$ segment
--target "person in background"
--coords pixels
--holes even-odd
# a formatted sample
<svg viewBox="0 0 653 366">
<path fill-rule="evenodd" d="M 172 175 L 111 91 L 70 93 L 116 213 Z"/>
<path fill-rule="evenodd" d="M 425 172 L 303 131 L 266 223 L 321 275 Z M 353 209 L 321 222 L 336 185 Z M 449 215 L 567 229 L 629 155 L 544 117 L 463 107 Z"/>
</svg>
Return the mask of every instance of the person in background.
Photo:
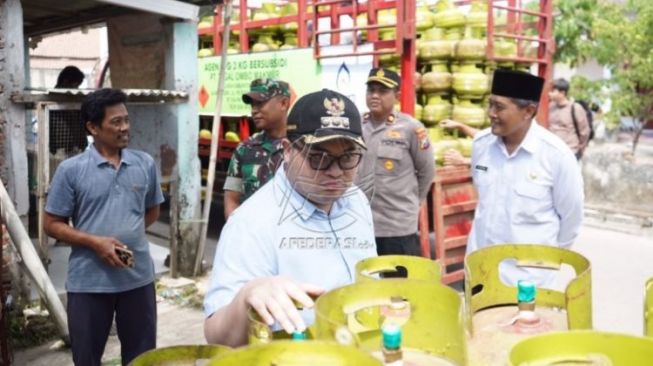
<svg viewBox="0 0 653 366">
<path fill-rule="evenodd" d="M 604 118 L 602 109 L 600 105 L 593 103 L 592 102 L 591 109 L 594 119 L 593 121 L 594 125 L 595 136 L 594 138 L 597 142 L 604 141 L 608 138 L 608 132 Z"/>
<path fill-rule="evenodd" d="M 399 97 L 400 79 L 399 74 L 384 68 L 375 68 L 370 71 L 367 82 L 366 100 L 369 111 L 363 118 L 363 133 L 368 149 L 364 157 L 357 183 L 363 188 L 371 183 L 373 187 L 373 194 L 370 200 L 373 212 L 377 251 L 379 255 L 398 254 L 420 256 L 421 250 L 418 233 L 418 218 L 419 210 L 429 191 L 435 175 L 435 167 L 432 148 L 427 132 L 422 123 L 403 113 L 394 110 L 394 106 Z"/>
<path fill-rule="evenodd" d="M 55 154 L 62 149 L 61 153 L 71 153 L 74 151 L 82 151 L 88 147 L 92 142 L 92 138 L 88 137 L 83 127 L 73 126 L 69 126 L 69 120 L 77 120 L 78 111 L 62 110 L 56 112 L 61 118 L 55 118 L 50 120 L 50 154 Z M 62 69 L 58 75 L 56 84 L 53 88 L 64 89 L 78 89 L 85 77 L 82 71 L 75 66 L 70 65 Z M 38 121 L 35 115 L 31 120 L 31 127 L 32 133 L 30 143 L 36 143 L 38 136 Z M 68 136 L 64 141 L 60 141 L 62 136 Z"/>
<path fill-rule="evenodd" d="M 326 89 L 304 96 L 297 101 L 288 117 L 288 137 L 283 140 L 283 162 L 271 181 L 256 192 L 235 211 L 222 230 L 216 252 L 210 284 L 204 300 L 205 321 L 204 330 L 207 342 L 235 346 L 246 345 L 248 330 L 248 311 L 250 307 L 259 314 L 262 320 L 276 329 L 283 329 L 287 332 L 304 331 L 314 320 L 313 310 L 306 310 L 314 305 L 311 296 L 317 296 L 328 290 L 353 283 L 356 262 L 375 256 L 374 235 L 371 210 L 365 194 L 352 183 L 366 146 L 362 138 L 360 115 L 354 103 L 343 95 Z M 293 300 L 305 306 L 304 311 L 297 310 Z"/>
<path fill-rule="evenodd" d="M 224 187 L 224 215 L 226 219 L 247 199 L 257 190 L 272 178 L 283 157 L 282 141 L 286 134 L 286 125 L 287 115 L 290 105 L 290 87 L 286 82 L 270 79 L 257 79 L 251 82 L 250 91 L 242 96 L 243 103 L 251 105 L 252 118 L 256 127 L 260 131 L 238 145 L 234 152 L 230 162 Z"/>
<path fill-rule="evenodd" d="M 488 246 L 505 243 L 541 244 L 565 248 L 570 248 L 577 236 L 582 222 L 584 194 L 582 176 L 573 152 L 565 143 L 534 120 L 544 83 L 543 79 L 525 72 L 499 69 L 494 74 L 488 110 L 491 127 L 477 133 L 474 139 L 471 163 L 473 182 L 478 194 L 478 201 L 467 247 L 467 254 Z M 512 260 L 500 264 L 500 279 L 508 285 L 515 286 L 518 280 L 532 280 L 539 286 L 550 287 L 555 283 L 555 271 L 521 267 Z"/>
<path fill-rule="evenodd" d="M 57 136 L 72 134 L 72 140 L 69 144 L 80 150 L 84 150 L 93 143 L 92 135 L 67 125 L 64 121 L 60 121 L 55 119 L 56 120 L 51 121 L 50 132 L 51 150 L 55 153 L 61 146 L 57 145 Z M 84 80 L 85 76 L 81 70 L 75 66 L 70 65 L 62 69 L 58 76 L 55 88 L 60 89 L 78 89 Z M 71 146 L 63 146 L 66 150 L 71 150 Z"/>
<path fill-rule="evenodd" d="M 164 201 L 156 165 L 152 157 L 145 152 L 128 149 L 130 124 L 125 95 L 121 90 L 101 89 L 88 95 L 82 103 L 81 114 L 87 128 L 94 138 L 94 142 L 89 149 L 62 162 L 56 170 L 48 194 L 44 220 L 44 231 L 50 236 L 71 245 L 66 285 L 68 322 L 74 365 L 99 366 L 114 317 L 121 346 L 122 365 L 128 364 L 140 354 L 156 347 L 156 326 L 157 316 L 154 280 L 154 268 L 145 231 L 159 216 L 159 205 Z"/>
<path fill-rule="evenodd" d="M 570 148 L 574 153 L 578 160 L 580 160 L 588 143 L 591 130 L 587 116 L 583 107 L 568 96 L 570 86 L 569 82 L 564 79 L 555 79 L 552 84 L 549 94 L 550 101 L 549 108 L 549 130 L 563 140 Z"/>
<path fill-rule="evenodd" d="M 85 77 L 82 71 L 78 68 L 74 66 L 67 66 L 59 73 L 55 87 L 56 88 L 71 89 L 75 89 L 79 88 Z"/>
</svg>

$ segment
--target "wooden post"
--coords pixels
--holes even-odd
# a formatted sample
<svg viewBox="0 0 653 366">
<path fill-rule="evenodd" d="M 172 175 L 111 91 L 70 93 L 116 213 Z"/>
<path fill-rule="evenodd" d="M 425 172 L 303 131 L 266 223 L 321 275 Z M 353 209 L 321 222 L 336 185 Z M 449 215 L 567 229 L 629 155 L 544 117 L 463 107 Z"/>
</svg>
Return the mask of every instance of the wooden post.
<svg viewBox="0 0 653 366">
<path fill-rule="evenodd" d="M 39 253 L 47 272 L 48 258 L 48 237 L 44 230 L 44 211 L 47 197 L 47 193 L 50 177 L 49 138 L 49 117 L 47 111 L 47 103 L 37 103 L 37 110 L 38 135 L 37 148 L 37 164 L 38 168 L 37 187 L 38 231 Z"/>
<path fill-rule="evenodd" d="M 205 249 L 209 218 L 213 192 L 213 188 L 215 177 L 215 171 L 218 147 L 221 118 L 222 101 L 224 93 L 224 86 L 230 30 L 230 23 L 232 12 L 232 0 L 227 0 L 224 15 L 224 23 L 222 50 L 221 59 L 218 82 L 218 91 L 216 101 L 216 107 L 213 120 L 211 146 L 210 150 L 208 172 L 205 198 L 201 223 L 200 238 L 193 272 L 193 276 L 197 276 L 200 271 Z"/>
<path fill-rule="evenodd" d="M 170 195 L 171 199 L 169 212 L 170 212 L 170 275 L 173 278 L 178 278 L 178 240 L 179 230 L 178 225 L 179 221 L 178 200 L 178 173 L 176 169 L 172 175 L 173 177 L 169 183 Z"/>
</svg>

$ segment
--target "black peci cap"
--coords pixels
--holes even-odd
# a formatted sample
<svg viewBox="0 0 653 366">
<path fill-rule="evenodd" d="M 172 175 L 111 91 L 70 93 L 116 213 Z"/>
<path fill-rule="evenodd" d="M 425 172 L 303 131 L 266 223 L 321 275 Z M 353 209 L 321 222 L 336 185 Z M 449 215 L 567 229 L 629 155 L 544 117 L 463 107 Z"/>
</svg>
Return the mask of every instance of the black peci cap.
<svg viewBox="0 0 653 366">
<path fill-rule="evenodd" d="M 305 95 L 298 99 L 289 113 L 287 123 L 287 131 L 288 137 L 292 142 L 303 137 L 306 144 L 313 144 L 340 138 L 349 139 L 363 148 L 367 148 L 362 137 L 362 130 L 360 113 L 354 103 L 344 95 L 328 89 L 323 90 Z"/>
<path fill-rule="evenodd" d="M 374 82 L 380 83 L 388 88 L 399 88 L 400 84 L 400 76 L 395 72 L 391 70 L 383 68 L 372 68 L 368 76 L 367 84 Z"/>
<path fill-rule="evenodd" d="M 494 73 L 492 84 L 491 94 L 501 96 L 512 98 L 521 99 L 539 102 L 544 83 L 544 79 L 526 72 L 501 69 L 497 69 Z"/>
</svg>

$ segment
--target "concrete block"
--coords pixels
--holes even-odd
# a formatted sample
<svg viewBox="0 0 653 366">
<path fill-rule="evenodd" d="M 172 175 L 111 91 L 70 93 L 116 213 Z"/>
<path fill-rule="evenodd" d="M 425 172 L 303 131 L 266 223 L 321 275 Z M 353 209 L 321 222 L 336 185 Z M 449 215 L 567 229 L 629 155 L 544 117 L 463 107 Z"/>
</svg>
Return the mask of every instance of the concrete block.
<svg viewBox="0 0 653 366">
<path fill-rule="evenodd" d="M 653 217 L 653 210 L 648 200 L 641 198 L 648 197 L 653 197 L 653 150 L 643 142 L 638 148 L 635 159 L 629 158 L 630 151 L 625 143 L 612 143 L 598 144 L 588 148 L 582 162 L 582 167 L 585 190 L 585 204 L 592 206 L 608 207 L 610 212 L 624 212 L 627 216 L 632 212 L 639 212 L 638 216 L 648 216 Z M 617 216 L 611 218 L 619 222 L 633 221 L 626 217 Z"/>
</svg>

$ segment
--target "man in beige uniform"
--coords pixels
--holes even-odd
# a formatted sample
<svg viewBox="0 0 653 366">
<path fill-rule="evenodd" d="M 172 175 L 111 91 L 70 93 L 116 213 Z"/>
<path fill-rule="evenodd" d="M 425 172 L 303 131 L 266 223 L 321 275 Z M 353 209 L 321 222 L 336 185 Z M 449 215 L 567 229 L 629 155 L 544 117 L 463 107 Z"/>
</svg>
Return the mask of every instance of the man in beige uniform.
<svg viewBox="0 0 653 366">
<path fill-rule="evenodd" d="M 420 205 L 426 198 L 435 174 L 435 167 L 432 149 L 427 133 L 422 123 L 407 115 L 393 110 L 399 95 L 400 79 L 398 73 L 382 68 L 373 68 L 368 76 L 366 100 L 370 112 L 364 115 L 363 134 L 368 149 L 364 156 L 357 183 L 361 189 L 373 188 L 371 200 L 378 255 L 400 254 L 420 256 L 421 252 L 418 233 L 418 214 Z"/>
</svg>

